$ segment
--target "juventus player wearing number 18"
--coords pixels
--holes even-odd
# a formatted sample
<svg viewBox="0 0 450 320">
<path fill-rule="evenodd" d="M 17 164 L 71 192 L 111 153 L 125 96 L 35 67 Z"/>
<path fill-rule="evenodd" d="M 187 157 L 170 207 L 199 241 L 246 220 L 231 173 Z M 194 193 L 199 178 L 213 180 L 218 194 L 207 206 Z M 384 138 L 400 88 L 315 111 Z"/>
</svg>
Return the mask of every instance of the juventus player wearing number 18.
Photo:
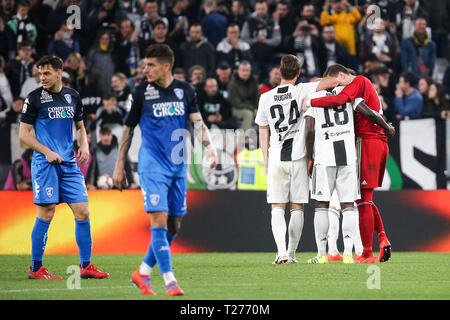
<svg viewBox="0 0 450 320">
<path fill-rule="evenodd" d="M 307 167 L 305 143 L 305 125 L 304 116 L 300 111 L 297 102 L 316 91 L 331 88 L 337 85 L 337 80 L 333 78 L 325 78 L 318 82 L 294 84 L 300 73 L 300 61 L 293 55 L 282 56 L 280 68 L 282 80 L 279 86 L 261 95 L 255 121 L 259 126 L 259 132 L 265 163 L 268 173 L 267 202 L 271 204 L 271 225 L 278 252 L 274 264 L 296 263 L 295 253 L 302 233 L 304 217 L 303 209 L 309 198 L 309 181 L 307 173 Z M 286 203 L 290 203 L 290 211 L 291 215 L 288 229 L 284 218 Z M 289 233 L 289 242 L 286 249 L 286 234 L 287 228 Z"/>
<path fill-rule="evenodd" d="M 356 201 L 359 213 L 359 224 L 362 243 L 364 248 L 362 256 L 356 258 L 357 262 L 373 263 L 377 260 L 381 262 L 388 261 L 391 255 L 391 245 L 386 235 L 380 214 L 377 207 L 373 201 L 373 192 L 375 188 L 381 186 L 383 180 L 388 154 L 387 138 L 382 127 L 376 125 L 370 121 L 360 113 L 356 113 L 355 118 L 355 134 L 357 138 L 357 148 L 360 148 L 360 175 L 361 199 Z M 340 85 L 346 86 L 338 95 L 312 99 L 304 99 L 302 106 L 303 111 L 310 106 L 317 107 L 335 107 L 351 101 L 357 98 L 363 98 L 368 107 L 382 115 L 382 108 L 377 94 L 370 80 L 362 76 L 353 76 L 352 71 L 341 65 L 337 64 L 329 67 L 328 75 L 337 79 Z M 372 240 L 374 229 L 378 237 L 380 251 L 380 255 L 378 259 L 373 256 L 373 242 Z M 393 135 L 395 130 L 391 125 L 388 131 L 388 135 Z"/>
</svg>

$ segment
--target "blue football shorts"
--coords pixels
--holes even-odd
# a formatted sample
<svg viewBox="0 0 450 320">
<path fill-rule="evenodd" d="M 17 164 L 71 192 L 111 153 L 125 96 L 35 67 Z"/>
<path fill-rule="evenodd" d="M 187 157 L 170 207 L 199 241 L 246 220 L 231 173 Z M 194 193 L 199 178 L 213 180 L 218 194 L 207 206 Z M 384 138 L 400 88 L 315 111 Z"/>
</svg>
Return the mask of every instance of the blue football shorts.
<svg viewBox="0 0 450 320">
<path fill-rule="evenodd" d="M 168 216 L 174 216 L 181 217 L 185 215 L 187 210 L 186 200 L 187 194 L 187 190 L 186 177 L 179 177 L 167 176 L 162 174 L 146 172 L 139 174 L 140 185 L 143 194 L 144 206 L 146 213 L 157 212 L 168 212 Z"/>
<path fill-rule="evenodd" d="M 32 160 L 31 170 L 34 200 L 34 204 L 69 203 L 88 202 L 88 195 L 85 183 L 85 179 L 76 163 L 71 163 L 67 162 L 55 165 L 48 162 L 48 161 L 36 163 Z"/>
</svg>

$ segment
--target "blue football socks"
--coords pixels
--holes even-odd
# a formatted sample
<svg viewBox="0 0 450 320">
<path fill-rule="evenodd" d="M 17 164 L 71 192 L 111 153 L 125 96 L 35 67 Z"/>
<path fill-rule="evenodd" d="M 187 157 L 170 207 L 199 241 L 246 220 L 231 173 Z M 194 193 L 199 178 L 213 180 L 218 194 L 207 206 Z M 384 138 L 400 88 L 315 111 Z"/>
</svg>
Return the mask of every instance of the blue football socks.
<svg viewBox="0 0 450 320">
<path fill-rule="evenodd" d="M 50 222 L 36 217 L 35 224 L 31 235 L 32 245 L 32 255 L 31 272 L 35 272 L 41 268 L 42 266 L 43 255 L 44 253 L 47 241 L 47 233 L 49 228 Z"/>
<path fill-rule="evenodd" d="M 169 242 L 167 238 L 167 227 L 151 227 L 151 241 L 150 248 L 153 252 L 155 258 L 160 270 L 161 274 L 167 273 L 168 272 L 172 272 L 172 268 L 170 247 Z"/>
<path fill-rule="evenodd" d="M 143 261 L 149 266 L 152 268 L 155 266 L 157 261 L 156 260 L 155 254 L 153 252 L 152 248 L 151 243 L 150 243 L 146 256 L 145 256 Z M 170 247 L 172 243 L 175 238 L 176 238 L 177 234 L 178 233 L 172 234 L 170 234 L 166 232 L 168 244 L 169 244 Z M 152 234 L 152 238 L 153 240 L 153 236 Z"/>
<path fill-rule="evenodd" d="M 80 261 L 80 265 L 82 269 L 86 268 L 90 264 L 92 247 L 92 243 L 90 225 L 90 219 L 82 221 L 75 219 L 75 235 L 77 244 L 79 249 Z"/>
</svg>

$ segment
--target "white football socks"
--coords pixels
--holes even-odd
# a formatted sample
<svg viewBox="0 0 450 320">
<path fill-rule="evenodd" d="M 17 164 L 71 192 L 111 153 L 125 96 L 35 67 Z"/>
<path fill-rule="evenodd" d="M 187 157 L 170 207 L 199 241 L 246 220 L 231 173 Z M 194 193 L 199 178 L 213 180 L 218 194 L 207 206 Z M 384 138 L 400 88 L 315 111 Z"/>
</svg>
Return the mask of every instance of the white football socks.
<svg viewBox="0 0 450 320">
<path fill-rule="evenodd" d="M 139 272 L 141 275 L 150 276 L 152 276 L 151 275 L 153 268 L 152 268 L 147 264 L 144 262 L 142 262 L 140 266 Z"/>
<path fill-rule="evenodd" d="M 294 257 L 298 246 L 299 241 L 301 237 L 304 223 L 304 211 L 301 209 L 294 209 L 289 212 L 291 213 L 288 229 L 289 236 L 288 249 L 288 254 L 290 257 Z"/>
<path fill-rule="evenodd" d="M 344 244 L 344 254 L 348 255 L 352 255 L 353 245 L 355 245 L 355 250 L 358 246 L 358 240 L 361 244 L 361 248 L 362 246 L 361 239 L 359 233 L 359 223 L 358 210 L 354 207 L 350 207 L 342 210 L 343 219 L 342 224 L 342 232 Z M 359 256 L 358 252 L 356 252 Z"/>
<path fill-rule="evenodd" d="M 337 241 L 339 234 L 339 223 L 340 215 L 338 211 L 334 209 L 329 208 L 328 211 L 329 222 L 328 239 L 328 252 L 329 254 L 334 256 L 339 254 L 339 252 L 337 246 Z"/>
<path fill-rule="evenodd" d="M 327 238 L 328 231 L 329 227 L 328 208 L 316 208 L 314 218 L 314 226 L 316 243 L 318 251 L 318 255 L 321 256 L 326 254 Z"/>
<path fill-rule="evenodd" d="M 278 254 L 280 256 L 286 256 L 286 232 L 287 230 L 285 218 L 285 210 L 280 207 L 273 207 L 271 211 L 271 223 L 272 231 L 277 248 Z"/>
</svg>

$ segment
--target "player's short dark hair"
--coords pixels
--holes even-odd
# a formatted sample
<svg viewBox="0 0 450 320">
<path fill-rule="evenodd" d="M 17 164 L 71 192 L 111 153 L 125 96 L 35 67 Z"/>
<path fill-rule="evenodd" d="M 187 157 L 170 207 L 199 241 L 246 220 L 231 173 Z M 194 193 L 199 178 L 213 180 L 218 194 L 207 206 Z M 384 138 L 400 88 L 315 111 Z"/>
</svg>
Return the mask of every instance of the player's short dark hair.
<svg viewBox="0 0 450 320">
<path fill-rule="evenodd" d="M 117 95 L 113 92 L 106 92 L 105 94 L 104 92 L 103 99 L 104 100 L 108 100 L 112 98 L 113 98 L 117 99 Z"/>
<path fill-rule="evenodd" d="M 105 126 L 101 126 L 100 131 L 99 129 L 99 134 L 102 135 L 107 135 L 112 134 L 112 132 L 110 128 L 111 127 Z"/>
<path fill-rule="evenodd" d="M 405 72 L 400 74 L 400 78 L 404 78 L 404 82 L 410 83 L 408 84 L 412 87 L 416 87 L 417 82 L 417 78 L 415 74 L 411 72 Z"/>
<path fill-rule="evenodd" d="M 300 71 L 301 64 L 299 59 L 296 56 L 292 55 L 286 55 L 281 58 L 280 66 L 280 70 L 282 78 L 286 80 L 291 80 L 297 77 L 297 76 Z"/>
<path fill-rule="evenodd" d="M 325 70 L 324 75 L 324 77 L 330 76 L 331 77 L 337 77 L 340 72 L 350 75 L 350 74 L 354 75 L 356 74 L 355 71 L 340 64 L 335 64 L 330 66 Z"/>
<path fill-rule="evenodd" d="M 145 53 L 145 57 L 148 58 L 155 58 L 161 63 L 170 63 L 171 68 L 172 67 L 174 63 L 174 53 L 173 51 L 168 45 L 164 44 L 153 44 L 148 46 Z"/>
<path fill-rule="evenodd" d="M 40 68 L 39 67 L 47 65 L 51 65 L 54 70 L 63 70 L 63 66 L 64 64 L 62 59 L 55 55 L 51 54 L 52 55 L 47 55 L 42 57 L 42 58 L 37 61 L 36 66 L 36 67 Z"/>
</svg>

